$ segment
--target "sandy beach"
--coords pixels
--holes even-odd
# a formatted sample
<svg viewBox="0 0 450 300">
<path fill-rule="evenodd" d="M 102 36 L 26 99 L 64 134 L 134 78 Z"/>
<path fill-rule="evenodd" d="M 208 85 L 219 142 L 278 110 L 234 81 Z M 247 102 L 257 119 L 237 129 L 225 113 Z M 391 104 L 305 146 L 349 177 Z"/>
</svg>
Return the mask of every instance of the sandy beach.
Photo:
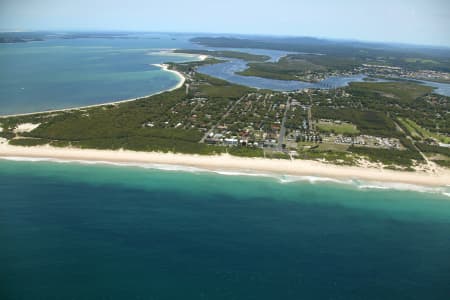
<svg viewBox="0 0 450 300">
<path fill-rule="evenodd" d="M 176 56 L 186 58 L 191 58 L 195 60 L 203 61 L 207 59 L 210 56 L 203 54 L 194 54 L 190 53 L 174 52 L 177 50 L 182 50 L 184 49 L 177 48 L 173 48 L 171 49 L 164 49 L 157 52 L 159 54 L 157 55 L 168 56 Z M 148 55 L 152 55 L 156 52 L 150 52 L 146 54 Z"/>
<path fill-rule="evenodd" d="M 167 72 L 169 72 L 175 74 L 179 79 L 180 80 L 178 84 L 174 87 L 166 91 L 172 91 L 181 87 L 184 85 L 186 79 L 185 78 L 182 73 L 179 72 L 174 70 L 169 69 L 169 65 L 165 64 L 151 64 L 154 66 L 158 67 Z"/>
<path fill-rule="evenodd" d="M 192 167 L 214 171 L 224 171 L 244 173 L 270 174 L 300 176 L 314 176 L 344 180 L 349 179 L 355 179 L 374 182 L 384 182 L 401 183 L 425 186 L 450 186 L 450 170 L 440 169 L 435 173 L 417 172 L 404 172 L 380 169 L 333 165 L 315 161 L 303 160 L 286 160 L 255 158 L 245 158 L 228 155 L 212 156 L 192 155 L 154 152 L 139 152 L 124 150 L 103 150 L 68 148 L 59 148 L 48 146 L 22 147 L 9 145 L 4 141 L 0 143 L 0 158 L 43 158 L 76 161 L 90 161 L 120 163 L 147 164 L 160 164 Z"/>
</svg>

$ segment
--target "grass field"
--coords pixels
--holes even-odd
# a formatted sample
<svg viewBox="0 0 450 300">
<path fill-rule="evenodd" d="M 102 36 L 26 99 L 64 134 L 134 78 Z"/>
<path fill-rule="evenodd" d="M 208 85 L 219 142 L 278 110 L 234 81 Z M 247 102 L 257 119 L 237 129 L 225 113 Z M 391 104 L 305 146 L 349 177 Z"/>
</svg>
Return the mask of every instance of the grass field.
<svg viewBox="0 0 450 300">
<path fill-rule="evenodd" d="M 399 123 L 403 126 L 402 127 L 406 129 L 407 133 L 409 133 L 410 136 L 415 139 L 422 139 L 423 137 L 420 133 L 416 131 L 414 127 L 407 121 L 410 119 L 398 118 Z"/>
<path fill-rule="evenodd" d="M 411 136 L 412 137 L 418 139 L 435 139 L 440 141 L 444 143 L 450 143 L 450 137 L 446 137 L 446 136 L 435 133 L 433 133 L 422 127 L 413 121 L 407 118 L 398 118 L 398 120 L 407 130 Z"/>
<path fill-rule="evenodd" d="M 345 152 L 348 150 L 349 146 L 349 145 L 342 144 L 326 143 L 321 143 L 323 144 L 319 144 L 319 146 L 317 149 L 320 151 L 330 151 L 341 152 Z"/>
<path fill-rule="evenodd" d="M 436 61 L 431 59 L 415 58 L 406 58 L 405 61 L 409 63 L 414 63 L 431 64 L 438 64 L 440 63 Z"/>
<path fill-rule="evenodd" d="M 359 131 L 355 125 L 350 123 L 343 123 L 339 124 L 328 122 L 319 122 L 316 126 L 316 127 L 319 131 L 323 132 L 347 135 L 354 135 L 359 133 Z"/>
</svg>

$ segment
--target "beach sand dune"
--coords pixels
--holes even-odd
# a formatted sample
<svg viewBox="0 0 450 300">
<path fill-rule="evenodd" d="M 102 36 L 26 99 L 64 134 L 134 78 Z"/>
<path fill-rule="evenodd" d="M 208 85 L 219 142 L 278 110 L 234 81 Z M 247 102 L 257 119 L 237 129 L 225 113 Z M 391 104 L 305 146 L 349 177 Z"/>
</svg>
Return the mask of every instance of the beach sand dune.
<svg viewBox="0 0 450 300">
<path fill-rule="evenodd" d="M 20 133 L 29 132 L 39 127 L 40 123 L 36 124 L 30 123 L 24 123 L 17 125 L 18 126 L 14 129 L 14 133 Z"/>
</svg>

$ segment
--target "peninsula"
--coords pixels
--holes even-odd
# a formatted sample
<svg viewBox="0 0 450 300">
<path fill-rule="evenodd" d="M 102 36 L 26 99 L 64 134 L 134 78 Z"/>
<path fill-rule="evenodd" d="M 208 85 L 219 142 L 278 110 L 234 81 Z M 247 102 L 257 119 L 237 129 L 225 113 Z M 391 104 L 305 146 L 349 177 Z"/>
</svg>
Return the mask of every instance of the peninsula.
<svg viewBox="0 0 450 300">
<path fill-rule="evenodd" d="M 261 90 L 234 84 L 196 72 L 199 66 L 223 62 L 215 58 L 237 57 L 251 61 L 265 61 L 266 57 L 227 51 L 209 51 L 178 50 L 203 56 L 203 60 L 184 63 L 168 63 L 158 66 L 181 77 L 179 84 L 172 90 L 142 98 L 86 107 L 4 117 L 0 117 L 0 157 L 27 157 L 70 160 L 183 165 L 209 170 L 224 170 L 242 172 L 279 174 L 301 176 L 309 175 L 342 179 L 359 179 L 371 181 L 388 181 L 423 185 L 444 186 L 450 182 L 449 163 L 449 126 L 447 118 L 449 97 L 434 94 L 432 88 L 410 82 L 374 82 L 352 83 L 347 87 L 331 90 L 306 89 L 289 92 Z"/>
</svg>

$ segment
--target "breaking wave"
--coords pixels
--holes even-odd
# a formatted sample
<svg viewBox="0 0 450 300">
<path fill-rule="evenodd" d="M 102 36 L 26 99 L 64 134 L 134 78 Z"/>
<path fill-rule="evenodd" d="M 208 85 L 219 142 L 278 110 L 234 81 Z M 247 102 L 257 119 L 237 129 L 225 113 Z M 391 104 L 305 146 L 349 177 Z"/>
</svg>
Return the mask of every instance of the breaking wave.
<svg viewBox="0 0 450 300">
<path fill-rule="evenodd" d="M 438 187 L 421 186 L 413 184 L 390 182 L 362 181 L 363 180 L 349 179 L 347 180 L 316 176 L 297 176 L 274 174 L 249 171 L 215 170 L 205 169 L 196 167 L 188 166 L 166 164 L 144 163 L 135 163 L 119 162 L 101 161 L 79 160 L 47 158 L 19 157 L 0 157 L 0 159 L 12 161 L 35 162 L 73 163 L 88 165 L 109 165 L 121 167 L 133 167 L 166 171 L 197 173 L 213 173 L 225 176 L 240 176 L 259 177 L 272 178 L 283 184 L 293 184 L 297 182 L 306 182 L 310 184 L 319 184 L 324 183 L 337 184 L 341 184 L 354 187 L 360 190 L 393 190 L 440 194 L 450 198 L 450 185 Z"/>
</svg>

